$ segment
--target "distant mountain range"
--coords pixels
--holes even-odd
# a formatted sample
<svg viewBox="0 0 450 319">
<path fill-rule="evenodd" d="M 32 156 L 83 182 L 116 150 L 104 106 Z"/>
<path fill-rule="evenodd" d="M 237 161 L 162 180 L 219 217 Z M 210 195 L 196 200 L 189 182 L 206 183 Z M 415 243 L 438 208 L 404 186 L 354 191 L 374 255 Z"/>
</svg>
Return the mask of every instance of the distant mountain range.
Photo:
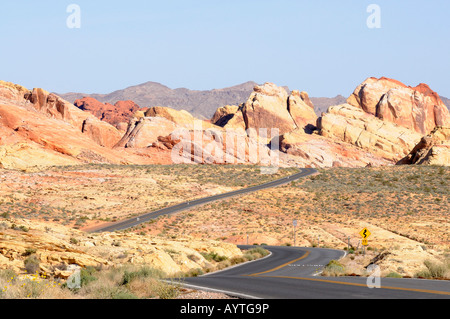
<svg viewBox="0 0 450 319">
<path fill-rule="evenodd" d="M 191 90 L 184 88 L 173 89 L 156 82 L 148 82 L 121 90 L 118 90 L 108 94 L 95 94 L 73 93 L 57 94 L 67 101 L 73 103 L 78 99 L 85 97 L 91 97 L 103 103 L 107 103 L 114 104 L 119 101 L 132 100 L 141 107 L 163 106 L 170 107 L 179 110 L 184 109 L 199 118 L 210 119 L 218 108 L 227 105 L 238 105 L 246 101 L 253 91 L 254 86 L 259 84 L 251 81 L 242 84 L 226 88 L 203 91 Z M 322 112 L 326 112 L 329 106 L 342 104 L 346 102 L 346 97 L 339 95 L 333 98 L 323 97 L 309 97 L 315 106 L 316 113 L 320 116 Z M 450 110 L 450 99 L 441 97 L 444 103 Z M 284 88 L 289 92 L 289 87 Z"/>
<path fill-rule="evenodd" d="M 258 83 L 250 81 L 236 86 L 222 89 L 217 89 L 206 91 L 200 91 L 190 90 L 185 88 L 171 89 L 159 83 L 153 82 L 148 82 L 121 90 L 116 91 L 109 94 L 91 94 L 75 93 L 57 94 L 72 103 L 77 99 L 85 97 L 91 97 L 103 103 L 107 103 L 114 104 L 118 101 L 125 100 L 132 100 L 141 107 L 165 106 L 179 110 L 183 109 L 200 118 L 210 119 L 218 108 L 227 105 L 238 105 L 246 101 L 252 92 L 254 87 Z"/>
<path fill-rule="evenodd" d="M 337 95 L 339 96 L 332 98 L 321 97 L 321 98 L 310 97 L 310 99 L 314 105 L 316 114 L 320 117 L 322 113 L 327 111 L 330 106 L 338 105 L 346 103 L 347 98 L 341 95 Z"/>
</svg>

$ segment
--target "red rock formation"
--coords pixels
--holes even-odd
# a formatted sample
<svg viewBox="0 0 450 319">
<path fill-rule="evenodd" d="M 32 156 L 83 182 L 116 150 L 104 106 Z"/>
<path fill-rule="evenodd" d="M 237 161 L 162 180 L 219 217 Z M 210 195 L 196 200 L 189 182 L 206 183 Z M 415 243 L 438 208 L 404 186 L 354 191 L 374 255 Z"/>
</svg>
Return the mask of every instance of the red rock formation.
<svg viewBox="0 0 450 319">
<path fill-rule="evenodd" d="M 6 100 L 17 101 L 21 101 L 23 100 L 24 96 L 29 90 L 22 86 L 17 84 L 0 80 L 0 98 Z"/>
<path fill-rule="evenodd" d="M 77 128 L 91 138 L 101 146 L 108 147 L 112 147 L 120 140 L 121 136 L 118 130 L 106 122 L 103 122 L 86 112 L 81 111 L 68 102 L 56 95 L 39 88 L 37 88 L 29 92 L 25 93 L 24 98 L 31 103 L 34 108 L 41 113 L 56 119 L 65 121 Z"/>
<path fill-rule="evenodd" d="M 429 134 L 436 126 L 446 126 L 450 125 L 450 113 L 442 101 L 437 93 L 430 89 L 428 85 L 422 83 L 415 87 L 410 87 L 398 81 L 384 77 L 379 79 L 375 78 L 369 78 L 356 88 L 354 92 L 347 101 L 351 105 L 361 108 L 368 113 L 374 115 L 382 120 L 394 123 L 413 130 L 424 135 Z"/>
<path fill-rule="evenodd" d="M 99 119 L 108 123 L 118 128 L 123 128 L 123 123 L 128 123 L 133 116 L 140 108 L 137 104 L 132 101 L 119 101 L 114 105 L 107 103 L 104 104 L 93 98 L 85 97 L 85 98 L 76 100 L 73 104 L 83 111 L 88 111 Z"/>
<path fill-rule="evenodd" d="M 25 168 L 35 166 L 76 164 L 85 162 L 118 163 L 127 163 L 132 162 L 141 163 L 141 159 L 132 154 L 123 154 L 109 149 L 121 139 L 119 131 L 109 124 L 101 121 L 89 113 L 81 110 L 56 95 L 41 89 L 35 89 L 31 91 L 25 90 L 23 87 L 0 83 L 0 145 L 2 149 L 0 156 L 1 165 L 8 168 Z"/>
<path fill-rule="evenodd" d="M 70 104 L 57 96 L 44 90 L 40 88 L 36 88 L 31 91 L 24 94 L 24 99 L 30 101 L 33 106 L 40 112 L 48 115 L 52 117 L 57 119 L 61 119 L 67 121 L 72 121 L 71 111 L 69 106 Z"/>
</svg>

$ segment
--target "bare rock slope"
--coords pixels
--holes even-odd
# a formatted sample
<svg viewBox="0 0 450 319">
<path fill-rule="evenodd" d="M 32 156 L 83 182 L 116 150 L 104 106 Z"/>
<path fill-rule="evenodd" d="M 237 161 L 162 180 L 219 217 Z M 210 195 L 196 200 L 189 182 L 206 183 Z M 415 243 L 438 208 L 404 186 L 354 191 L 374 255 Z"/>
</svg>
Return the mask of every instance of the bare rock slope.
<svg viewBox="0 0 450 319">
<path fill-rule="evenodd" d="M 356 88 L 354 92 L 347 101 L 351 105 L 358 107 L 382 120 L 394 123 L 413 130 L 423 135 L 429 134 L 436 126 L 446 126 L 450 125 L 450 113 L 446 106 L 442 101 L 436 92 L 432 91 L 428 85 L 422 83 L 413 88 L 395 80 L 384 78 L 369 78 Z"/>
<path fill-rule="evenodd" d="M 26 169 L 37 166 L 70 165 L 84 163 L 110 163 L 121 164 L 142 162 L 142 158 L 138 157 L 133 154 L 127 154 L 111 149 L 120 140 L 122 135 L 115 127 L 98 119 L 90 113 L 82 111 L 70 103 L 53 94 L 41 89 L 28 90 L 12 83 L 0 82 L 0 139 L 0 167 L 11 169 Z"/>
<path fill-rule="evenodd" d="M 440 165 L 450 165 L 450 127 L 438 127 L 428 135 L 423 137 L 410 153 L 397 164 L 417 164 Z"/>
</svg>

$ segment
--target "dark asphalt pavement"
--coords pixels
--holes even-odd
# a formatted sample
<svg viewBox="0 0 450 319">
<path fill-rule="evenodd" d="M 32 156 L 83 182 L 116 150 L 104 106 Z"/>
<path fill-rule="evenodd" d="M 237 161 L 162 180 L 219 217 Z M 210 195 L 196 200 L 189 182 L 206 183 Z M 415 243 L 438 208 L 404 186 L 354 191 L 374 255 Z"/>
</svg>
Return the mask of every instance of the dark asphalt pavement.
<svg viewBox="0 0 450 319">
<path fill-rule="evenodd" d="M 345 255 L 343 251 L 328 249 L 287 247 L 264 247 L 272 252 L 269 257 L 223 271 L 193 278 L 186 278 L 182 280 L 183 284 L 195 288 L 222 292 L 242 298 L 281 299 L 450 299 L 450 281 L 388 278 L 380 278 L 380 288 L 369 288 L 367 284 L 367 278 L 359 277 L 323 277 L 318 274 L 329 261 L 339 259 Z M 241 249 L 252 248 L 243 245 Z"/>
</svg>

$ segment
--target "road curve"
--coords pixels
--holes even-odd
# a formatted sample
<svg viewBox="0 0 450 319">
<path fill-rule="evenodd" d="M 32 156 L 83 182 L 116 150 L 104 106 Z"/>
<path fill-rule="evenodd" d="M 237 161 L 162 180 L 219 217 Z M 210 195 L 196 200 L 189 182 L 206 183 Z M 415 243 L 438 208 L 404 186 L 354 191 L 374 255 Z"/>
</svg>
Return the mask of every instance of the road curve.
<svg viewBox="0 0 450 319">
<path fill-rule="evenodd" d="M 265 189 L 277 187 L 302 178 L 318 173 L 317 169 L 309 168 L 304 168 L 299 173 L 260 185 L 222 194 L 220 194 L 180 204 L 162 209 L 137 217 L 118 222 L 92 231 L 93 233 L 106 232 L 114 232 L 114 231 L 127 229 L 149 221 L 163 215 L 169 215 L 188 210 L 196 206 L 202 205 L 220 200 L 229 198 L 254 192 Z"/>
<path fill-rule="evenodd" d="M 344 256 L 344 252 L 339 250 L 295 247 L 281 247 L 265 246 L 272 254 L 266 258 L 222 271 L 198 277 L 182 279 L 182 284 L 188 287 L 225 293 L 239 298 L 284 299 L 450 299 L 450 283 L 446 281 L 388 278 L 380 278 L 381 288 L 369 288 L 367 284 L 367 278 L 357 277 L 343 277 L 333 278 L 317 276 L 329 261 L 339 259 Z M 247 249 L 255 246 L 240 246 L 241 249 Z"/>
</svg>

